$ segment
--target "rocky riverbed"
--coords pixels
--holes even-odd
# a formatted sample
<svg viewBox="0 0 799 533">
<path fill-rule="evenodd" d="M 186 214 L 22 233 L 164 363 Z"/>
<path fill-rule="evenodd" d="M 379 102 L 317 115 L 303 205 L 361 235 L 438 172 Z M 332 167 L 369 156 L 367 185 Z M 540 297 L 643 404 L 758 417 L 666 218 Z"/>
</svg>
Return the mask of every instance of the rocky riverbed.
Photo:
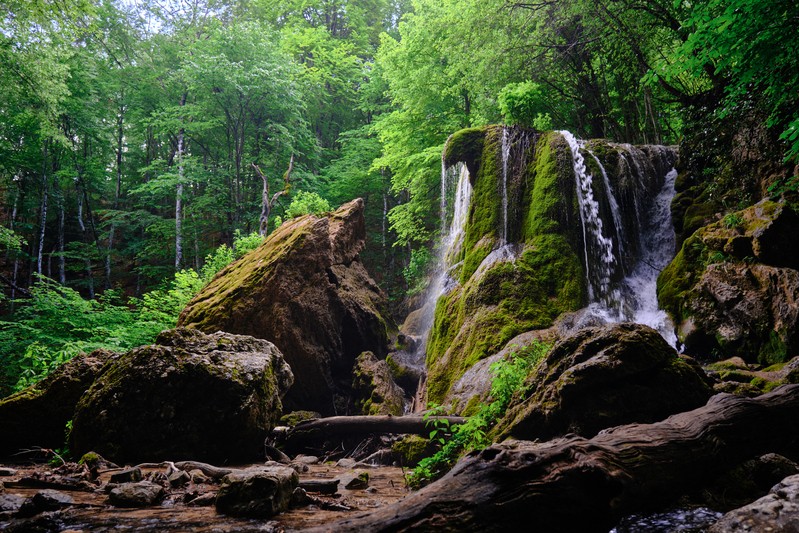
<svg viewBox="0 0 799 533">
<path fill-rule="evenodd" d="M 373 467 L 347 459 L 334 463 L 315 462 L 313 458 L 302 457 L 291 466 L 299 475 L 299 487 L 308 486 L 308 490 L 294 489 L 289 509 L 272 517 L 262 518 L 235 517 L 216 511 L 216 496 L 224 482 L 205 475 L 197 468 L 187 478 L 169 464 L 142 466 L 137 474 L 132 468 L 103 469 L 94 477 L 88 467 L 71 463 L 57 467 L 38 465 L 0 467 L 0 473 L 8 474 L 0 478 L 3 488 L 0 494 L 0 530 L 12 532 L 49 531 L 185 531 L 202 532 L 298 530 L 318 526 L 393 503 L 407 494 L 402 469 L 397 467 Z M 138 500 L 133 486 L 147 487 L 153 484 L 163 491 L 150 502 Z M 236 466 L 236 470 L 257 471 L 270 466 L 262 463 Z M 124 486 L 129 493 L 119 499 L 120 488 Z M 122 483 L 115 482 L 122 479 L 132 480 Z"/>
</svg>

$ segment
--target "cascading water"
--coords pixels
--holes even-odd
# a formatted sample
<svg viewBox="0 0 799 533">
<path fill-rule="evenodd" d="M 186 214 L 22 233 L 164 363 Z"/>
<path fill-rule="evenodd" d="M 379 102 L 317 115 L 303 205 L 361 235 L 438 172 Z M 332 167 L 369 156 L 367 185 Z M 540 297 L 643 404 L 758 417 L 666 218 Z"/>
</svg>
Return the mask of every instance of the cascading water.
<svg viewBox="0 0 799 533">
<path fill-rule="evenodd" d="M 631 321 L 652 326 L 673 346 L 678 343 L 673 327 L 666 313 L 658 308 L 656 292 L 657 276 L 674 255 L 675 237 L 671 219 L 670 204 L 674 194 L 674 183 L 677 173 L 673 168 L 663 176 L 654 176 L 661 183 L 656 195 L 648 194 L 644 181 L 646 176 L 655 172 L 654 168 L 647 172 L 646 154 L 630 145 L 614 145 L 619 152 L 620 161 L 630 178 L 627 207 L 632 212 L 623 213 L 608 175 L 600 160 L 569 132 L 561 132 L 571 148 L 581 218 L 589 295 L 589 306 L 581 314 L 574 327 L 598 322 L 605 323 Z M 606 209 L 602 209 L 596 198 L 593 177 L 587 170 L 581 150 L 590 155 L 600 170 Z M 625 218 L 631 221 L 625 226 Z"/>
<path fill-rule="evenodd" d="M 616 260 L 613 250 L 613 241 L 603 234 L 603 221 L 600 215 L 600 205 L 594 198 L 593 181 L 593 176 L 587 171 L 584 158 L 580 151 L 582 145 L 569 131 L 561 131 L 571 150 L 572 154 L 580 216 L 582 225 L 586 272 L 588 287 L 589 301 L 609 303 L 615 295 L 611 294 L 611 280 L 615 270 Z"/>
</svg>

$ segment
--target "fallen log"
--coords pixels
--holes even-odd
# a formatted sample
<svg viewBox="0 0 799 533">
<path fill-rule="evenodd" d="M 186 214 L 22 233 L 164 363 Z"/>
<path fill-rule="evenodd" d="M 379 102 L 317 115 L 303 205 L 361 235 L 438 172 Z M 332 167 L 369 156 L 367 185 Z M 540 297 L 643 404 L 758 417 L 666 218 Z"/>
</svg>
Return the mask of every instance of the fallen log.
<svg viewBox="0 0 799 533">
<path fill-rule="evenodd" d="M 340 436 L 354 437 L 372 434 L 415 434 L 427 436 L 439 424 L 447 424 L 451 426 L 462 424 L 467 420 L 463 417 L 449 416 L 431 416 L 426 418 L 421 416 L 401 416 L 380 415 L 376 416 L 337 416 L 300 422 L 285 433 L 285 447 L 289 450 L 300 449 L 311 444 L 319 443 Z"/>
<path fill-rule="evenodd" d="M 659 423 L 626 425 L 603 431 L 591 439 L 569 436 L 542 443 L 510 441 L 492 446 L 468 456 L 443 478 L 395 504 L 325 526 L 316 531 L 431 531 L 435 530 L 502 531 L 525 524 L 527 529 L 550 532 L 571 531 L 606 532 L 627 514 L 666 504 L 689 488 L 710 479 L 737 463 L 763 453 L 795 450 L 799 439 L 799 385 L 785 385 L 757 398 L 746 398 L 725 394 L 715 395 L 704 407 L 675 415 Z"/>
</svg>

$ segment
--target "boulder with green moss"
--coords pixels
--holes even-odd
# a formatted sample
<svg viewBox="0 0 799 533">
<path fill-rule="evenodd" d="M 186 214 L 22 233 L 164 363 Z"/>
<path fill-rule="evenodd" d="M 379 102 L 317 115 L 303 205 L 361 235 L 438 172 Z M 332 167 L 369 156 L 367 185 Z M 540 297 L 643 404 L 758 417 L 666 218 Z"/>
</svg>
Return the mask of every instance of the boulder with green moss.
<svg viewBox="0 0 799 533">
<path fill-rule="evenodd" d="M 97 350 L 89 354 L 79 355 L 57 369 L 42 381 L 12 395 L 0 400 L 0 456 L 8 456 L 20 450 L 37 448 L 60 449 L 65 445 L 65 425 L 72 419 L 76 404 L 92 383 L 104 365 L 117 354 L 104 350 Z"/>
<path fill-rule="evenodd" d="M 469 172 L 472 191 L 462 245 L 456 257 L 450 257 L 452 283 L 438 300 L 427 346 L 428 399 L 442 404 L 466 371 L 478 362 L 498 352 L 510 340 L 523 332 L 550 329 L 561 314 L 578 310 L 588 304 L 589 292 L 585 262 L 587 258 L 571 149 L 564 135 L 558 132 L 539 133 L 515 127 L 491 126 L 463 130 L 452 135 L 444 150 L 444 165 L 465 164 Z M 620 252 L 622 239 L 626 250 L 617 254 L 620 267 L 614 270 L 611 282 L 619 282 L 636 263 L 642 244 L 637 236 L 639 208 L 644 199 L 656 196 L 676 158 L 676 152 L 669 147 L 620 145 L 596 139 L 582 145 L 581 152 L 594 178 L 594 196 L 603 214 L 612 211 L 611 188 L 620 206 L 627 208 L 606 232 Z"/>
<path fill-rule="evenodd" d="M 398 386 L 392 378 L 391 370 L 386 360 L 378 359 L 374 353 L 366 351 L 358 356 L 353 371 L 353 398 L 356 412 L 365 415 L 390 415 L 401 416 L 404 411 L 404 396 L 402 388 Z"/>
<path fill-rule="evenodd" d="M 358 199 L 327 215 L 308 215 L 285 222 L 258 248 L 222 270 L 188 305 L 181 314 L 178 324 L 208 332 L 220 330 L 269 340 L 279 347 L 294 372 L 296 383 L 284 401 L 291 410 L 310 409 L 326 415 L 345 412 L 350 401 L 353 365 L 357 356 L 364 351 L 371 351 L 383 357 L 387 351 L 388 339 L 384 296 L 357 257 L 365 243 L 364 202 Z"/>
<path fill-rule="evenodd" d="M 522 439 L 548 439 L 570 433 L 588 437 L 603 429 L 623 424 L 656 422 L 673 414 L 703 406 L 713 393 L 702 372 L 689 362 L 682 359 L 654 329 L 643 325 L 627 323 L 596 328 L 586 328 L 558 342 L 527 380 L 524 394 L 514 399 L 505 416 L 498 425 L 497 434 Z"/>
<path fill-rule="evenodd" d="M 706 358 L 740 356 L 751 362 L 770 364 L 785 361 L 799 351 L 799 248 L 787 245 L 799 232 L 799 216 L 786 204 L 765 200 L 744 210 L 731 213 L 715 223 L 702 227 L 685 241 L 676 257 L 662 272 L 658 281 L 658 297 L 661 304 L 672 316 L 678 328 L 678 335 L 689 353 Z"/>
<path fill-rule="evenodd" d="M 155 344 L 134 349 L 108 364 L 80 400 L 75 410 L 70 448 L 76 455 L 92 450 L 114 461 L 130 462 L 187 459 L 215 462 L 254 460 L 261 456 L 265 437 L 277 422 L 282 412 L 281 400 L 293 382 L 292 373 L 278 349 L 270 342 L 252 337 L 222 333 L 207 335 L 195 330 L 179 328 L 161 333 Z"/>
</svg>

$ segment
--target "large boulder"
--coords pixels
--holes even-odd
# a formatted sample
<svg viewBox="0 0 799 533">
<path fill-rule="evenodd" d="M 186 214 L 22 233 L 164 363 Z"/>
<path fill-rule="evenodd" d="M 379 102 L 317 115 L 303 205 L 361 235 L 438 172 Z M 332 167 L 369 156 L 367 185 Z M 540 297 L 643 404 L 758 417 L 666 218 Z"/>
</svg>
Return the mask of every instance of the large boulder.
<svg viewBox="0 0 799 533">
<path fill-rule="evenodd" d="M 288 509 L 293 492 L 298 487 L 299 477 L 295 470 L 289 467 L 281 466 L 268 466 L 232 472 L 224 477 L 215 502 L 217 511 L 228 515 L 255 518 L 267 518 L 279 513 Z"/>
<path fill-rule="evenodd" d="M 642 325 L 627 323 L 618 325 L 584 329 L 558 342 L 526 382 L 526 389 L 530 391 L 526 397 L 515 399 L 499 426 L 498 433 L 520 439 L 547 439 L 568 433 L 589 437 L 606 428 L 629 423 L 648 423 L 661 420 L 673 414 L 693 409 L 705 404 L 713 392 L 700 370 L 677 355 L 676 351 L 652 328 Z"/>
<path fill-rule="evenodd" d="M 404 394 L 402 388 L 396 384 L 392 376 L 390 367 L 386 360 L 379 359 L 371 352 L 364 352 L 357 358 L 353 373 L 353 389 L 355 406 L 358 414 L 371 415 L 390 415 L 401 416 L 404 411 Z"/>
<path fill-rule="evenodd" d="M 285 400 L 287 408 L 315 410 L 323 414 L 343 413 L 347 407 L 351 390 L 353 363 L 362 351 L 372 351 L 381 357 L 386 354 L 388 342 L 387 327 L 383 314 L 385 297 L 359 261 L 358 255 L 364 244 L 365 230 L 363 215 L 364 203 L 358 198 L 326 216 L 308 215 L 286 222 L 270 235 L 260 247 L 227 267 L 192 300 L 181 314 L 178 324 L 208 332 L 220 330 L 271 340 L 280 348 L 295 375 L 296 383 Z"/>
<path fill-rule="evenodd" d="M 744 357 L 747 361 L 768 364 L 784 362 L 799 351 L 799 248 L 788 245 L 799 231 L 799 217 L 786 204 L 765 200 L 744 210 L 729 214 L 721 220 L 701 228 L 685 241 L 679 253 L 660 275 L 658 282 L 658 296 L 662 306 L 670 313 L 678 327 L 678 334 L 688 353 L 703 357 Z"/>
<path fill-rule="evenodd" d="M 293 382 L 292 373 L 278 349 L 268 341 L 220 332 L 210 335 L 194 330 L 180 328 L 160 333 L 155 344 L 134 349 L 107 366 L 76 406 L 71 437 L 71 450 L 78 455 L 91 450 L 116 461 L 146 461 L 190 459 L 218 462 L 256 459 L 263 450 L 263 439 L 274 426 L 282 413 L 281 398 Z"/>
<path fill-rule="evenodd" d="M 72 419 L 75 407 L 81 397 L 91 385 L 105 363 L 116 354 L 106 350 L 97 350 L 89 354 L 81 354 L 59 367 L 45 379 L 19 392 L 0 400 L 0 457 L 10 455 L 22 449 L 43 448 L 55 449 L 63 447 L 65 440 L 65 427 L 68 421 Z"/>
</svg>

